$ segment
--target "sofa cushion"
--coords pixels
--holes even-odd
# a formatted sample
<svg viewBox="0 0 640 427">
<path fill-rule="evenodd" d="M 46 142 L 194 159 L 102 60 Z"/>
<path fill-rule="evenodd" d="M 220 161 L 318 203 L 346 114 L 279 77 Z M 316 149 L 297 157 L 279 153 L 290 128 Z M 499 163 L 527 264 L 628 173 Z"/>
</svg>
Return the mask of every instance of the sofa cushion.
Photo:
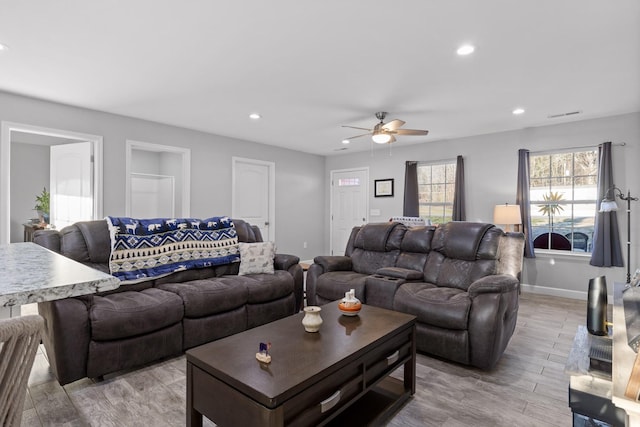
<svg viewBox="0 0 640 427">
<path fill-rule="evenodd" d="M 370 251 L 355 247 L 351 255 L 352 267 L 353 271 L 362 274 L 375 274 L 375 272 L 381 268 L 387 267 L 395 265 L 399 254 L 399 250 L 386 251 Z"/>
<path fill-rule="evenodd" d="M 466 222 L 454 222 L 444 224 L 436 229 L 432 243 L 432 249 L 443 253 L 446 257 L 469 261 L 473 261 L 477 259 L 477 254 L 481 241 L 487 230 L 495 226 L 491 224 Z"/>
<path fill-rule="evenodd" d="M 415 315 L 418 322 L 447 329 L 460 330 L 466 330 L 468 326 L 468 317 L 471 305 L 471 301 L 467 293 L 460 289 L 441 287 L 428 283 L 404 283 L 396 292 L 393 305 L 395 310 L 410 314 Z"/>
<path fill-rule="evenodd" d="M 240 265 L 238 275 L 257 274 L 264 273 L 269 274 L 273 274 L 274 270 L 274 261 L 276 249 L 274 242 L 257 242 L 255 243 L 239 243 L 240 261 Z"/>
<path fill-rule="evenodd" d="M 364 302 L 366 301 L 365 294 L 365 280 L 370 275 L 357 273 L 353 271 L 335 271 L 325 273 L 318 277 L 316 285 L 316 294 L 324 299 L 332 301 L 340 299 L 344 297 L 347 291 L 354 289 L 357 298 Z"/>
<path fill-rule="evenodd" d="M 432 283 L 442 287 L 454 287 L 466 291 L 472 283 L 481 278 L 490 275 L 496 274 L 498 263 L 494 260 L 485 260 L 469 261 L 446 257 L 441 253 L 433 250 L 428 257 L 424 272 L 425 282 Z"/>
<path fill-rule="evenodd" d="M 215 278 L 179 283 L 167 283 L 158 285 L 158 288 L 178 295 L 181 299 L 184 305 L 185 317 L 194 318 L 209 316 L 213 314 L 225 312 L 238 308 L 246 304 L 247 300 L 247 291 L 244 278 L 237 276 L 228 276 L 230 277 Z"/>
<path fill-rule="evenodd" d="M 255 274 L 242 276 L 243 283 L 247 290 L 247 302 L 251 304 L 261 303 L 271 301 L 282 298 L 293 293 L 294 287 L 293 277 L 286 271 L 279 270 L 271 274 Z"/>
<path fill-rule="evenodd" d="M 390 250 L 399 249 L 406 227 L 399 223 L 388 222 L 384 223 L 373 223 L 367 224 L 362 227 L 357 235 L 354 243 L 355 247 L 370 251 L 377 251 L 381 252 Z M 400 233 L 392 233 L 395 229 L 402 230 Z"/>
<path fill-rule="evenodd" d="M 405 252 L 428 253 L 431 249 L 431 243 L 436 227 L 434 226 L 420 226 L 418 227 L 414 227 L 408 228 L 403 237 L 400 249 Z"/>
<path fill-rule="evenodd" d="M 111 294 L 103 297 L 99 296 L 94 296 L 89 312 L 93 340 L 102 341 L 120 339 L 145 334 L 159 330 L 173 324 L 181 322 L 184 312 L 181 298 L 173 293 L 154 288 L 150 288 L 138 292 L 128 291 Z"/>
</svg>

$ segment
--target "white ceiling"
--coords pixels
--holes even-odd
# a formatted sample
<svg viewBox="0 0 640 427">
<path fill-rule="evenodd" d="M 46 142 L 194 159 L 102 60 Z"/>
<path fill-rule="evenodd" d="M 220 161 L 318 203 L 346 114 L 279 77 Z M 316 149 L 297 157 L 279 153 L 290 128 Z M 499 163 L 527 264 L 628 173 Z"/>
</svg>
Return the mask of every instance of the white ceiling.
<svg viewBox="0 0 640 427">
<path fill-rule="evenodd" d="M 360 133 L 340 126 L 373 127 L 375 111 L 389 111 L 388 119 L 399 118 L 406 121 L 405 129 L 430 129 L 428 137 L 399 137 L 397 144 L 419 143 L 640 111 L 640 0 L 411 0 L 391 2 L 372 0 L 260 0 L 225 2 L 204 0 L 172 1 L 0 0 L 0 42 L 10 48 L 0 54 L 0 90 L 322 155 L 338 154 L 342 139 Z M 456 56 L 455 50 L 463 43 L 474 43 L 477 52 L 467 57 Z M 353 140 L 347 152 L 370 149 L 369 137 Z M 547 116 L 580 110 L 581 114 L 551 120 Z M 516 106 L 527 110 L 522 116 L 510 114 Z M 254 122 L 247 116 L 256 111 L 264 117 Z"/>
</svg>

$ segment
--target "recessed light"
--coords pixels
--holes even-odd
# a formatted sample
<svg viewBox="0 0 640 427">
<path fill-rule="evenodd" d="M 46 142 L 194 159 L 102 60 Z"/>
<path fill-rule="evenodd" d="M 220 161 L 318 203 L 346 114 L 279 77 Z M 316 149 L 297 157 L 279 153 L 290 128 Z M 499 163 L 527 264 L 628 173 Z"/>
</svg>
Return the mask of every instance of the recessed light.
<svg viewBox="0 0 640 427">
<path fill-rule="evenodd" d="M 473 45 L 469 45 L 467 44 L 459 47 L 456 52 L 457 52 L 458 55 L 465 56 L 463 55 L 468 55 L 474 52 L 475 48 Z"/>
<path fill-rule="evenodd" d="M 2 51 L 6 51 L 8 50 L 8 46 L 4 44 L 0 43 L 0 52 Z"/>
<path fill-rule="evenodd" d="M 249 116 L 251 119 L 256 120 L 261 118 L 261 115 L 257 113 L 251 113 Z"/>
<path fill-rule="evenodd" d="M 342 140 L 342 144 L 348 144 L 351 142 L 347 139 L 343 139 L 345 140 Z"/>
<path fill-rule="evenodd" d="M 517 115 L 523 114 L 526 111 L 522 108 L 517 108 L 512 111 L 512 114 Z"/>
</svg>

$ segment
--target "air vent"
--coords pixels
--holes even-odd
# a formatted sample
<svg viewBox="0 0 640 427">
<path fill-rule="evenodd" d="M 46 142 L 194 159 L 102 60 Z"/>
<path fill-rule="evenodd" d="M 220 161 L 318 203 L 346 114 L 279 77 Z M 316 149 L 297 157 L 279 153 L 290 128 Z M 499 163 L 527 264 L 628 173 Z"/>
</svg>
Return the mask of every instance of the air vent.
<svg viewBox="0 0 640 427">
<path fill-rule="evenodd" d="M 583 112 L 578 110 L 579 111 L 575 111 L 557 114 L 550 115 L 546 116 L 550 119 L 563 117 L 575 115 L 580 114 Z"/>
</svg>

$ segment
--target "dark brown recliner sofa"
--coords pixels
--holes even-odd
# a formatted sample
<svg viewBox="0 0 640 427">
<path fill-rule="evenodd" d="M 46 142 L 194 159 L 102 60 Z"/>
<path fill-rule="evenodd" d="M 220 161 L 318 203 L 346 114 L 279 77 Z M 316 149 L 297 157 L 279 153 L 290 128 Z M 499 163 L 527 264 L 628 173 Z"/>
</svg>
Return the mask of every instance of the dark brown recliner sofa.
<svg viewBox="0 0 640 427">
<path fill-rule="evenodd" d="M 86 377 L 96 377 L 182 353 L 186 349 L 248 329 L 295 313 L 301 308 L 303 295 L 303 275 L 298 256 L 276 254 L 274 262 L 275 274 L 254 274 L 238 276 L 239 263 L 176 272 L 169 275 L 140 283 L 123 285 L 115 290 L 99 294 L 38 303 L 38 311 L 45 319 L 45 333 L 43 339 L 51 367 L 61 385 Z M 76 223 L 59 231 L 43 230 L 35 233 L 34 242 L 91 267 L 109 273 L 110 237 L 106 220 Z M 262 237 L 258 228 L 240 220 L 233 220 L 240 242 L 261 242 Z"/>
<path fill-rule="evenodd" d="M 492 369 L 501 357 L 515 328 L 518 308 L 519 282 L 523 257 L 524 237 L 522 233 L 506 233 L 491 224 L 464 222 L 451 222 L 438 227 L 429 226 L 409 227 L 392 221 L 392 223 L 374 223 L 354 228 L 350 236 L 344 256 L 317 256 L 307 272 L 306 290 L 308 305 L 321 305 L 343 297 L 346 290 L 355 289 L 356 297 L 365 303 L 412 314 L 417 317 L 417 349 L 422 352 L 485 369 Z"/>
</svg>

